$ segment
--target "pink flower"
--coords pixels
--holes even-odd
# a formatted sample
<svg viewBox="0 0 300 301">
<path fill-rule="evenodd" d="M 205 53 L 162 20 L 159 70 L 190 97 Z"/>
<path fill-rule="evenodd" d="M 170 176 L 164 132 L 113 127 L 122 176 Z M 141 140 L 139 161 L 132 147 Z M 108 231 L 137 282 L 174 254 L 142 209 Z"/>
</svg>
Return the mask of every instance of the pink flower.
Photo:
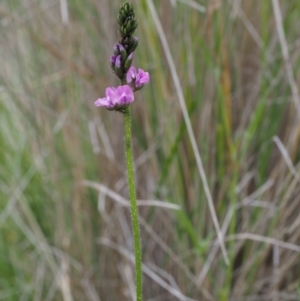
<svg viewBox="0 0 300 301">
<path fill-rule="evenodd" d="M 134 101 L 134 95 L 133 91 L 130 86 L 126 85 L 122 86 L 120 86 L 116 88 L 114 87 L 110 87 L 106 88 L 106 97 L 104 98 L 100 98 L 96 101 L 94 103 L 96 107 L 102 106 L 108 109 L 118 109 L 126 107 L 128 105 Z"/>
<path fill-rule="evenodd" d="M 134 89 L 135 90 L 137 90 L 141 88 L 150 81 L 149 73 L 139 68 L 137 73 L 137 71 L 136 68 L 132 66 L 133 67 L 130 67 L 126 75 L 126 79 L 127 83 L 131 85 Z"/>
</svg>

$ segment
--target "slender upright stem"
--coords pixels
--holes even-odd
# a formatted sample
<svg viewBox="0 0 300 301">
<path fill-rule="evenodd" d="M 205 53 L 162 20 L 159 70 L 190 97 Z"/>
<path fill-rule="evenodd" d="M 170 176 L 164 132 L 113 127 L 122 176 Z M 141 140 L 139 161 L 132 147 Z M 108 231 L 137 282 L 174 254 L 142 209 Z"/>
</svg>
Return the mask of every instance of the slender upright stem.
<svg viewBox="0 0 300 301">
<path fill-rule="evenodd" d="M 142 259 L 141 252 L 140 233 L 139 224 L 138 211 L 136 197 L 135 183 L 134 174 L 133 159 L 131 137 L 131 118 L 130 109 L 131 108 L 127 107 L 124 114 L 125 118 L 125 146 L 127 169 L 127 174 L 129 190 L 131 210 L 131 214 L 133 233 L 134 244 L 135 258 L 135 270 L 136 292 L 136 301 L 142 301 Z"/>
</svg>

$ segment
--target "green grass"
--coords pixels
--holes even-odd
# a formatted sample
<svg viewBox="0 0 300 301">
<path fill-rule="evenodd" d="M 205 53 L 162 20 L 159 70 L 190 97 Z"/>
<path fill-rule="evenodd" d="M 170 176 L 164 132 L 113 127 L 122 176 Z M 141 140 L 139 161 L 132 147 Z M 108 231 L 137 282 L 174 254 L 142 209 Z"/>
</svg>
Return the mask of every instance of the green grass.
<svg viewBox="0 0 300 301">
<path fill-rule="evenodd" d="M 108 62 L 114 43 L 118 40 L 116 16 L 122 1 L 68 0 L 69 24 L 63 27 L 60 12 L 60 1 L 6 1 L 0 4 L 0 262 L 0 300 L 75 300 L 132 300 L 134 277 L 133 266 L 126 256 L 99 241 L 104 237 L 131 252 L 131 230 L 128 208 L 122 207 L 111 197 L 83 184 L 84 179 L 100 183 L 128 199 L 125 171 L 123 115 L 95 108 L 93 102 L 104 95 L 105 87 L 117 85 L 118 81 L 112 73 Z M 224 237 L 245 233 L 252 233 L 299 245 L 298 217 L 300 198 L 299 183 L 291 174 L 280 151 L 272 139 L 277 135 L 287 149 L 295 168 L 299 170 L 299 135 L 293 135 L 300 129 L 280 45 L 271 1 L 219 1 L 212 2 L 203 0 L 199 3 L 208 9 L 205 14 L 179 0 L 173 8 L 170 1 L 154 1 L 175 64 L 221 228 L 229 211 L 234 210 Z M 142 227 L 143 261 L 161 280 L 157 282 L 148 275 L 144 276 L 144 300 L 165 301 L 179 299 L 162 285 L 162 280 L 188 297 L 197 300 L 248 300 L 271 297 L 265 300 L 299 300 L 299 254 L 279 246 L 279 262 L 274 261 L 277 249 L 268 243 L 237 239 L 225 242 L 231 265 L 226 266 L 219 248 L 212 261 L 208 261 L 217 238 L 169 66 L 153 19 L 146 0 L 134 1 L 139 25 L 137 32 L 140 43 L 134 59 L 134 65 L 150 71 L 151 83 L 138 93 L 132 108 L 133 143 L 136 172 L 138 200 L 157 199 L 181 205 L 180 212 L 151 207 L 139 207 L 140 215 L 158 236 L 160 240 L 147 228 Z M 299 22 L 300 1 L 279 1 L 295 82 L 299 84 Z M 243 201 L 271 179 L 273 186 L 255 196 L 252 206 Z M 198 278 L 204 267 L 209 267 L 201 284 Z"/>
</svg>

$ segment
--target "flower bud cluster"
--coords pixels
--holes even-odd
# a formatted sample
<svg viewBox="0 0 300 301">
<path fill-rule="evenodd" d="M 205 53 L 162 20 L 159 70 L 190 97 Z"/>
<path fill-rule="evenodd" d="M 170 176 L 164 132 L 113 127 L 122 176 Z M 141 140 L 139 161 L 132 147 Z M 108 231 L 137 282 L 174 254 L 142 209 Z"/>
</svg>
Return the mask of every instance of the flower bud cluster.
<svg viewBox="0 0 300 301">
<path fill-rule="evenodd" d="M 121 7 L 117 18 L 120 26 L 119 31 L 122 38 L 130 37 L 138 27 L 138 23 L 135 17 L 134 9 L 132 4 L 128 2 L 125 2 Z"/>
<path fill-rule="evenodd" d="M 136 48 L 138 44 L 138 39 L 137 37 L 133 37 L 133 41 L 131 47 L 132 48 L 126 50 L 123 44 L 121 43 L 120 42 L 114 45 L 114 54 L 111 56 L 110 61 L 111 66 L 116 75 L 122 80 L 124 79 L 127 72 L 131 66 L 133 58 L 133 53 Z"/>
</svg>

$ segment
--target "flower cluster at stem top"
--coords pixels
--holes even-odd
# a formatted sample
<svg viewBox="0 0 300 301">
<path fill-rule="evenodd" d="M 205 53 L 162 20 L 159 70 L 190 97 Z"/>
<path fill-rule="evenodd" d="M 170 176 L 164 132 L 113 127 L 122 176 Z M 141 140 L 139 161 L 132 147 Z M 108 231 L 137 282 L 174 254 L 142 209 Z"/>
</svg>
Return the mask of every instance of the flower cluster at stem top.
<svg viewBox="0 0 300 301">
<path fill-rule="evenodd" d="M 106 97 L 100 98 L 94 102 L 95 106 L 101 106 L 110 110 L 114 110 L 124 112 L 127 106 L 134 101 L 134 92 L 141 89 L 146 84 L 150 81 L 149 73 L 140 68 L 138 70 L 133 66 L 131 66 L 134 52 L 138 45 L 138 38 L 133 34 L 138 25 L 132 4 L 126 1 L 121 7 L 118 15 L 119 31 L 121 39 L 118 43 L 114 45 L 114 53 L 110 59 L 110 64 L 113 71 L 121 81 L 123 85 L 116 87 L 110 87 L 106 88 Z"/>
</svg>

